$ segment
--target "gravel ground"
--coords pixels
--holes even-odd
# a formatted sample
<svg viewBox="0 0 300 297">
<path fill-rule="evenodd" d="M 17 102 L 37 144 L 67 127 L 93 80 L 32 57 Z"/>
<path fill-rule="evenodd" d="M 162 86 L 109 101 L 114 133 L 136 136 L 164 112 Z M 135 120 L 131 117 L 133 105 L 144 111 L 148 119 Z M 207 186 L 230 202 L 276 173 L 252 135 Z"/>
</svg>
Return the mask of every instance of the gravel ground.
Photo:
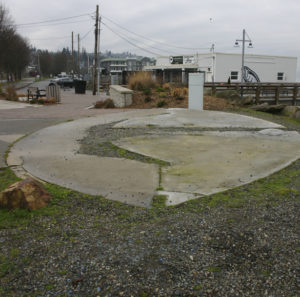
<svg viewBox="0 0 300 297">
<path fill-rule="evenodd" d="M 292 296 L 300 296 L 300 211 L 300 159 L 286 169 L 267 178 L 225 193 L 204 198 L 177 206 L 168 208 L 161 206 L 159 197 L 150 209 L 144 209 L 106 200 L 100 197 L 94 197 L 48 185 L 47 189 L 56 196 L 49 207 L 42 212 L 31 212 L 31 219 L 22 221 L 22 211 L 15 215 L 21 224 L 10 224 L 0 229 L 0 296 L 192 296 Z M 112 135 L 110 126 L 102 128 L 94 127 L 82 142 L 82 148 L 92 147 L 96 143 L 143 132 L 138 129 L 118 129 Z M 222 202 L 228 196 L 234 201 L 243 202 L 233 204 Z M 290 128 L 298 128 L 299 124 L 291 123 Z M 287 123 L 281 118 L 277 119 L 282 123 Z"/>
</svg>

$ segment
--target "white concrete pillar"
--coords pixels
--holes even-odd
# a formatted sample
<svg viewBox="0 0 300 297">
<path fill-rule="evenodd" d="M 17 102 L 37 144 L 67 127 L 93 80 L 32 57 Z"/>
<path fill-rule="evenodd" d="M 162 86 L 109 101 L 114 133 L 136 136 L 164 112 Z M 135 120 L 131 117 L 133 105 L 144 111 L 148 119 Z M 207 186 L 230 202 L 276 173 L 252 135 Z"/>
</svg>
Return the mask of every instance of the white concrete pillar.
<svg viewBox="0 0 300 297">
<path fill-rule="evenodd" d="M 191 109 L 203 110 L 203 99 L 204 79 L 204 73 L 190 73 L 189 76 L 189 93 L 188 104 L 188 108 Z"/>
</svg>

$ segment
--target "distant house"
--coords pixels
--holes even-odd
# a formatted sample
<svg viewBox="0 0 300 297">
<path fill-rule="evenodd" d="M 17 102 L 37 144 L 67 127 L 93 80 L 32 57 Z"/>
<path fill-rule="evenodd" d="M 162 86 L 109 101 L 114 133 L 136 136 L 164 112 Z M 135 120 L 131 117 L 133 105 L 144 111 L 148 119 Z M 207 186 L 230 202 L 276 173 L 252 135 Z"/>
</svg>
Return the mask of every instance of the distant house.
<svg viewBox="0 0 300 297">
<path fill-rule="evenodd" d="M 212 52 L 207 53 L 173 56 L 165 56 L 157 57 L 155 66 L 145 66 L 143 70 L 151 71 L 157 76 L 161 77 L 164 82 L 172 82 L 187 83 L 188 77 L 188 73 L 195 72 L 201 72 L 205 73 L 205 82 L 212 82 L 237 82 L 241 81 L 242 58 L 241 54 Z M 244 80 L 248 82 L 270 82 L 274 83 L 287 82 L 296 82 L 297 57 L 293 57 L 275 56 L 263 55 L 245 54 Z"/>
<path fill-rule="evenodd" d="M 140 58 L 133 58 L 129 57 L 131 58 L 107 58 L 103 59 L 100 61 L 100 65 L 102 69 L 102 73 L 104 74 L 111 75 L 120 75 L 124 72 L 131 72 L 142 71 L 143 67 L 147 66 L 154 65 L 154 60 L 150 58 L 146 57 Z"/>
</svg>

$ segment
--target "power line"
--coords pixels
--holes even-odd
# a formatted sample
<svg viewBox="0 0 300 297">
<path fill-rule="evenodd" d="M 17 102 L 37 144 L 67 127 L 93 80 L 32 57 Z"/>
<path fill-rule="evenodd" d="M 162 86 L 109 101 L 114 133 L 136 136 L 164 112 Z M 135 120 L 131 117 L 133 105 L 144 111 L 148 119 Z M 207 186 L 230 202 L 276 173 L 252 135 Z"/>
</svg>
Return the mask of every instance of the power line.
<svg viewBox="0 0 300 297">
<path fill-rule="evenodd" d="M 130 33 L 135 35 L 139 37 L 147 40 L 150 41 L 161 44 L 165 46 L 175 48 L 182 49 L 193 50 L 197 50 L 210 49 L 209 47 L 207 48 L 195 48 L 183 47 L 170 44 L 169 44 L 152 39 L 136 33 L 124 27 L 110 19 L 110 18 L 102 16 L 105 20 L 106 19 L 115 25 Z"/>
<path fill-rule="evenodd" d="M 28 23 L 18 24 L 16 25 L 17 27 L 24 26 L 36 25 L 45 23 L 56 22 L 62 21 L 64 20 L 78 18 L 84 16 L 90 16 L 93 14 L 86 14 L 88 13 L 84 14 L 73 16 L 62 18 L 57 19 L 53 19 L 37 22 Z"/>
<path fill-rule="evenodd" d="M 44 38 L 33 38 L 33 39 L 29 37 L 26 38 L 28 38 L 32 41 L 47 40 L 54 40 L 63 39 L 70 38 L 70 36 L 63 36 L 61 37 Z"/>
<path fill-rule="evenodd" d="M 92 30 L 89 30 L 86 34 L 85 33 L 81 39 L 82 40 L 86 38 L 89 34 L 90 32 L 91 34 Z"/>
<path fill-rule="evenodd" d="M 128 39 L 130 39 L 137 43 L 142 42 L 146 48 L 151 48 L 159 51 L 166 52 L 170 54 L 170 51 L 165 49 L 154 47 L 156 46 L 149 45 L 144 42 L 134 38 L 130 36 L 126 35 L 123 33 L 122 32 L 122 36 Z M 105 25 L 102 21 L 100 22 L 103 23 Z M 107 24 L 106 26 L 108 26 Z M 111 29 L 110 27 L 109 29 Z M 121 34 L 120 32 L 119 34 Z M 174 55 L 174 52 L 173 53 Z"/>
<path fill-rule="evenodd" d="M 83 20 L 81 21 L 69 22 L 61 23 L 45 24 L 40 24 L 39 27 L 44 26 L 49 26 L 62 25 L 73 24 L 77 23 L 90 22 L 90 20 Z M 37 25 L 29 25 L 31 26 L 22 27 L 25 28 L 35 27 Z"/>
<path fill-rule="evenodd" d="M 146 52 L 153 54 L 157 56 L 161 55 L 160 54 L 153 52 L 137 45 L 132 42 L 115 31 L 106 24 L 102 22 L 102 24 L 106 27 L 112 32 L 118 36 L 122 39 L 124 40 L 135 47 Z"/>
</svg>

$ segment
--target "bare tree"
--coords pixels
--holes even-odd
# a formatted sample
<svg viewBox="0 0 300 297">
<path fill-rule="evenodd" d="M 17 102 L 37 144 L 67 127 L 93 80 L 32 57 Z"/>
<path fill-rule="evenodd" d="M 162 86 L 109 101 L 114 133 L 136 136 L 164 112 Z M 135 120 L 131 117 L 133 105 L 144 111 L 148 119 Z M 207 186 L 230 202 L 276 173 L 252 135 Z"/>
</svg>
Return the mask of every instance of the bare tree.
<svg viewBox="0 0 300 297">
<path fill-rule="evenodd" d="M 0 3 L 0 73 L 5 72 L 8 80 L 15 79 L 20 79 L 23 71 L 29 62 L 30 52 L 29 46 L 27 41 L 18 34 L 16 32 L 14 27 L 13 22 L 9 14 L 7 9 Z"/>
</svg>

